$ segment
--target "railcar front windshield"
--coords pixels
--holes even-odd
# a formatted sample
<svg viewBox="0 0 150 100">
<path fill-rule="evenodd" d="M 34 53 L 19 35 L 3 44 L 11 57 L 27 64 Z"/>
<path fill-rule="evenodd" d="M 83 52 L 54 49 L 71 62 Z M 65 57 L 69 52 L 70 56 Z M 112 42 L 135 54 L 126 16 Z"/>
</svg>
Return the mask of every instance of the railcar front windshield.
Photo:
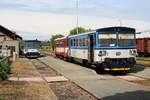
<svg viewBox="0 0 150 100">
<path fill-rule="evenodd" d="M 126 33 L 126 34 L 121 33 L 119 34 L 118 35 L 118 45 L 121 46 L 135 46 L 135 34 L 130 33 Z"/>
<path fill-rule="evenodd" d="M 107 33 L 105 34 L 99 34 L 98 39 L 99 37 L 99 46 L 116 46 L 117 43 L 116 39 L 117 41 L 117 34 L 113 34 Z"/>
<path fill-rule="evenodd" d="M 118 46 L 122 47 L 127 46 L 135 46 L 135 42 L 136 44 L 135 39 L 135 34 L 133 33 L 120 33 L 114 34 L 116 33 L 112 34 L 114 33 L 99 33 L 98 38 L 98 45 L 101 47 L 111 47 Z"/>
</svg>

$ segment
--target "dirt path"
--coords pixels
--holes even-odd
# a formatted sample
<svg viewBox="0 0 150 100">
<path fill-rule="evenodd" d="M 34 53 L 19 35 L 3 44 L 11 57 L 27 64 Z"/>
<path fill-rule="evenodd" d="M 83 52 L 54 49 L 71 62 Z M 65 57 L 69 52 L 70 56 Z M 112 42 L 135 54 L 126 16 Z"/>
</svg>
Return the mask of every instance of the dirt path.
<svg viewBox="0 0 150 100">
<path fill-rule="evenodd" d="M 10 77 L 19 77 L 17 76 L 22 77 L 37 77 L 41 75 L 39 73 L 34 66 L 29 60 L 30 59 L 22 58 L 18 58 L 11 66 L 11 73 Z"/>
</svg>

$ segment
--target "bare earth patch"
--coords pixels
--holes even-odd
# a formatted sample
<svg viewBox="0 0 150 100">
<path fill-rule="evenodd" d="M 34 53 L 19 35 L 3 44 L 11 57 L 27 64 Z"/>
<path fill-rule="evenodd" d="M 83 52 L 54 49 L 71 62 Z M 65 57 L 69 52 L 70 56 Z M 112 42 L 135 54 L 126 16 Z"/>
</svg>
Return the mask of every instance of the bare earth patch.
<svg viewBox="0 0 150 100">
<path fill-rule="evenodd" d="M 0 82 L 0 99 L 5 100 L 51 100 L 51 96 L 48 89 L 47 85 L 44 84 L 46 83 L 31 82 L 33 83 L 29 82 L 23 82 L 7 81 L 2 81 L 4 82 Z"/>
<path fill-rule="evenodd" d="M 141 65 L 150 66 L 150 61 L 146 61 L 142 60 L 144 61 L 140 60 L 137 60 L 136 63 Z"/>
<path fill-rule="evenodd" d="M 18 58 L 11 66 L 11 73 L 13 73 L 9 76 L 14 77 L 18 77 L 16 76 L 23 77 L 27 77 L 36 76 L 40 76 L 40 75 L 34 66 L 30 61 L 29 59 L 23 58 Z"/>
</svg>

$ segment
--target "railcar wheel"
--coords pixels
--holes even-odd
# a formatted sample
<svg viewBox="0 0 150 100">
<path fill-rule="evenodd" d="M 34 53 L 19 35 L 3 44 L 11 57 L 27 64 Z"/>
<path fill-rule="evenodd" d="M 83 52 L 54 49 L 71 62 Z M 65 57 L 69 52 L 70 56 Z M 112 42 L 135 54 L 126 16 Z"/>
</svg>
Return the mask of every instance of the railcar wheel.
<svg viewBox="0 0 150 100">
<path fill-rule="evenodd" d="M 73 63 L 73 57 L 68 58 L 69 60 L 68 61 L 72 63 Z"/>
</svg>

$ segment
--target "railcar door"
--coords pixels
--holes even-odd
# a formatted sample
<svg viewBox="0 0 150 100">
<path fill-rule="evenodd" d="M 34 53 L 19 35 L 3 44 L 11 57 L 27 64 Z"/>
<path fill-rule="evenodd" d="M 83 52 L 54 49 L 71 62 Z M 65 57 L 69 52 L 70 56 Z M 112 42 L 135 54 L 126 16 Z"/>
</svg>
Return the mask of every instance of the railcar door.
<svg viewBox="0 0 150 100">
<path fill-rule="evenodd" d="M 88 37 L 88 63 L 92 63 L 93 62 L 94 54 L 94 48 L 93 50 L 94 46 L 94 43 L 93 34 L 89 34 Z"/>
</svg>

